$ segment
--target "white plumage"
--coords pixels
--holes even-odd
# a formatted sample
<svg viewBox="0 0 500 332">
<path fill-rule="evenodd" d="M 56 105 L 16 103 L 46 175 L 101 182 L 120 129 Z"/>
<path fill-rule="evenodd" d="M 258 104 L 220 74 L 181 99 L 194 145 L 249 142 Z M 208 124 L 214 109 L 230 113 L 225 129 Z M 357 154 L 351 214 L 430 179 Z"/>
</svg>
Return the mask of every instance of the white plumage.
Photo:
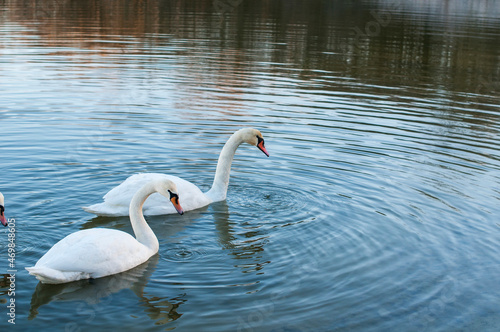
<svg viewBox="0 0 500 332">
<path fill-rule="evenodd" d="M 144 184 L 132 197 L 129 210 L 131 223 L 136 238 L 125 232 L 111 229 L 95 228 L 76 232 L 67 236 L 58 242 L 44 255 L 38 261 L 35 266 L 26 268 L 31 274 L 44 283 L 56 284 L 90 278 L 98 278 L 126 271 L 145 262 L 152 256 L 158 252 L 159 246 L 158 240 L 144 218 L 142 211 L 142 207 L 147 198 L 155 192 L 159 193 L 164 197 L 168 197 L 179 213 L 184 213 L 178 202 L 177 189 L 174 183 L 167 179 L 157 179 Z"/>
<path fill-rule="evenodd" d="M 73 233 L 58 242 L 38 261 L 34 267 L 26 268 L 30 274 L 34 275 L 41 281 L 45 283 L 61 283 L 90 278 L 98 278 L 128 270 L 144 262 L 155 253 L 152 250 L 139 242 L 129 234 L 121 231 L 109 229 L 94 228 Z"/>
<path fill-rule="evenodd" d="M 156 173 L 144 173 L 132 175 L 119 185 L 111 190 L 103 197 L 104 202 L 82 208 L 87 212 L 104 216 L 127 216 L 129 203 L 136 190 L 149 181 L 161 179 L 168 179 L 174 182 L 178 189 L 179 195 L 183 197 L 183 207 L 185 211 L 188 211 L 203 207 L 213 202 L 225 200 L 229 181 L 231 164 L 238 146 L 244 142 L 256 146 L 268 156 L 262 135 L 258 130 L 250 128 L 244 128 L 234 133 L 228 140 L 224 146 L 220 154 L 212 187 L 207 193 L 203 193 L 197 186 L 187 181 L 175 176 Z M 144 205 L 144 215 L 158 215 L 175 213 L 175 209 L 167 203 L 167 200 L 158 194 L 154 194 Z"/>
<path fill-rule="evenodd" d="M 183 199 L 183 207 L 184 211 L 189 211 L 212 203 L 197 186 L 187 181 L 175 176 L 156 173 L 141 173 L 130 176 L 122 183 L 108 192 L 104 197 L 104 202 L 92 205 L 84 208 L 85 211 L 99 215 L 112 216 L 126 216 L 128 213 L 128 207 L 133 196 L 137 189 L 149 182 L 167 179 L 175 183 L 179 194 Z M 143 209 L 144 215 L 159 215 L 176 213 L 175 208 L 170 204 L 168 198 L 154 192 L 144 204 Z"/>
</svg>

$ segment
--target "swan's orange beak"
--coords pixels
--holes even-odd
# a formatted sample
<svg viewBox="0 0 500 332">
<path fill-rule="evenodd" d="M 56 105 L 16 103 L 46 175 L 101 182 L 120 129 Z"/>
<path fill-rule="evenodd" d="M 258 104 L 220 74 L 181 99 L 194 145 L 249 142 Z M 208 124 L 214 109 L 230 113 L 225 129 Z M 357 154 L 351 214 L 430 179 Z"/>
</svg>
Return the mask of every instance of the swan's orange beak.
<svg viewBox="0 0 500 332">
<path fill-rule="evenodd" d="M 264 139 L 260 137 L 256 137 L 258 138 L 258 142 L 257 146 L 268 158 L 269 156 L 269 155 L 265 147 L 264 143 Z"/>
<path fill-rule="evenodd" d="M 180 204 L 179 203 L 179 198 L 177 194 L 170 192 L 170 200 L 172 203 L 177 212 L 181 215 L 185 213 L 184 212 Z"/>
<path fill-rule="evenodd" d="M 1 221 L 2 225 L 7 226 L 8 224 L 7 220 L 4 214 L 4 210 L 5 210 L 3 205 L 0 205 L 0 223 Z"/>
</svg>

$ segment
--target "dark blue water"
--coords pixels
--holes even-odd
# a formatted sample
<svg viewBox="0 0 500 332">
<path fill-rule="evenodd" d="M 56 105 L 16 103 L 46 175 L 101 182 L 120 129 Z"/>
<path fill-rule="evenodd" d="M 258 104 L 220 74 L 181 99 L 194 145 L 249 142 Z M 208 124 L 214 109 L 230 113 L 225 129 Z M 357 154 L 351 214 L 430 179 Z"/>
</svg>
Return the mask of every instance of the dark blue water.
<svg viewBox="0 0 500 332">
<path fill-rule="evenodd" d="M 440 2 L 372 1 L 361 2 L 241 1 L 159 1 L 122 3 L 94 1 L 14 1 L 3 4 L 0 16 L 0 81 L 1 167 L 0 190 L 5 196 L 6 217 L 15 219 L 15 266 L 8 267 L 8 229 L 1 230 L 0 328 L 13 328 L 6 307 L 15 298 L 15 327 L 25 331 L 47 329 L 70 331 L 104 330 L 201 331 L 496 331 L 500 325 L 498 302 L 500 295 L 500 146 L 500 83 L 500 7 L 493 1 Z M 107 191 L 135 172 L 155 172 L 177 175 L 207 190 L 211 185 L 220 149 L 229 136 L 243 126 L 261 129 L 271 158 L 249 145 L 241 145 L 234 160 L 227 200 L 180 216 L 169 215 L 146 218 L 160 241 L 160 253 L 132 271 L 100 279 L 60 285 L 42 285 L 25 271 L 62 237 L 82 229 L 103 227 L 132 232 L 128 217 L 94 217 L 80 207 L 99 202 Z M 15 270 L 15 295 L 9 296 L 8 270 Z"/>
</svg>

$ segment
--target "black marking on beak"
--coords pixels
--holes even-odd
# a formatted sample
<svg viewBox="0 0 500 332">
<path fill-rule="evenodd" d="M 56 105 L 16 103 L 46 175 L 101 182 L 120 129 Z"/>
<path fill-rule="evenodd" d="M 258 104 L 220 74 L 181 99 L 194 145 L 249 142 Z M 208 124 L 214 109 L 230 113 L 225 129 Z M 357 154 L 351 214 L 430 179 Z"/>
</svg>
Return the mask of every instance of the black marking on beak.
<svg viewBox="0 0 500 332">
<path fill-rule="evenodd" d="M 169 190 L 170 198 L 171 201 L 174 200 L 173 202 L 175 202 L 175 204 L 179 204 L 179 198 L 178 194 L 174 193 Z"/>
<path fill-rule="evenodd" d="M 182 208 L 179 203 L 179 198 L 178 194 L 174 193 L 169 190 L 168 191 L 170 195 L 170 200 L 177 212 L 182 215 L 184 212 Z"/>
<path fill-rule="evenodd" d="M 7 220 L 4 215 L 4 213 L 5 209 L 3 205 L 0 205 L 0 220 L 1 222 L 5 227 L 9 225 L 8 224 Z"/>
<path fill-rule="evenodd" d="M 258 136 L 256 136 L 258 141 L 257 146 L 268 158 L 269 156 L 269 155 L 265 147 L 264 140 L 262 137 Z"/>
</svg>

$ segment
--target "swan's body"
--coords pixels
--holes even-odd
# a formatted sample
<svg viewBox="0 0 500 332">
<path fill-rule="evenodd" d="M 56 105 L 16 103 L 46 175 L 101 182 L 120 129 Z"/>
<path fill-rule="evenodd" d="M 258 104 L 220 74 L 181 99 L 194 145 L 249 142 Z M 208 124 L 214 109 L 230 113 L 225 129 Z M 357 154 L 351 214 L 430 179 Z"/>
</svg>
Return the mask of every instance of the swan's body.
<svg viewBox="0 0 500 332">
<path fill-rule="evenodd" d="M 204 193 L 195 185 L 187 181 L 175 176 L 156 173 L 144 173 L 132 175 L 119 185 L 111 190 L 103 197 L 104 202 L 92 205 L 84 208 L 85 211 L 98 215 L 109 216 L 120 216 L 127 215 L 127 209 L 134 192 L 143 185 L 149 181 L 161 179 L 168 179 L 172 181 L 176 184 L 179 193 L 183 198 L 183 206 L 185 211 L 192 210 L 203 207 L 213 202 L 225 200 L 229 181 L 231 164 L 238 146 L 244 142 L 256 146 L 267 155 L 268 155 L 264 145 L 264 140 L 260 131 L 250 128 L 244 128 L 234 133 L 228 140 L 224 146 L 220 154 L 212 187 L 208 192 Z M 165 198 L 159 195 L 155 194 L 144 204 L 144 215 L 158 215 L 175 213 L 173 207 L 167 204 Z"/>
<path fill-rule="evenodd" d="M 5 209 L 4 206 L 4 197 L 2 193 L 0 193 L 0 223 L 1 221 L 2 225 L 7 226 L 8 224 L 8 222 L 4 214 Z"/>
<path fill-rule="evenodd" d="M 85 211 L 94 213 L 99 215 L 114 216 L 123 216 L 128 214 L 128 210 L 127 206 L 130 202 L 136 190 L 148 182 L 166 179 L 170 180 L 176 184 L 180 196 L 183 196 L 183 208 L 185 212 L 212 203 L 201 191 L 198 187 L 193 184 L 178 177 L 174 176 L 156 173 L 139 173 L 131 176 L 118 186 L 109 191 L 104 197 L 105 202 L 97 204 L 84 208 Z M 158 215 L 176 213 L 176 211 L 172 205 L 168 204 L 168 199 L 156 193 L 150 196 L 143 206 L 144 215 Z"/>
<path fill-rule="evenodd" d="M 147 198 L 153 193 L 158 192 L 171 200 L 179 213 L 183 213 L 182 209 L 178 203 L 177 189 L 174 183 L 166 179 L 147 183 L 136 192 L 132 199 L 129 210 L 131 222 L 136 238 L 125 232 L 111 229 L 97 228 L 79 231 L 69 235 L 58 242 L 32 267 L 26 268 L 31 274 L 44 283 L 55 284 L 90 278 L 98 278 L 126 271 L 146 261 L 152 256 L 158 252 L 159 246 L 158 240 L 144 218 L 142 211 L 142 207 Z"/>
<path fill-rule="evenodd" d="M 72 233 L 57 243 L 38 261 L 34 267 L 26 268 L 31 275 L 35 275 L 37 279 L 45 283 L 55 284 L 90 278 L 99 278 L 128 270 L 144 262 L 156 253 L 159 249 L 150 248 L 142 244 L 129 234 L 124 232 L 111 229 L 93 228 Z"/>
</svg>

